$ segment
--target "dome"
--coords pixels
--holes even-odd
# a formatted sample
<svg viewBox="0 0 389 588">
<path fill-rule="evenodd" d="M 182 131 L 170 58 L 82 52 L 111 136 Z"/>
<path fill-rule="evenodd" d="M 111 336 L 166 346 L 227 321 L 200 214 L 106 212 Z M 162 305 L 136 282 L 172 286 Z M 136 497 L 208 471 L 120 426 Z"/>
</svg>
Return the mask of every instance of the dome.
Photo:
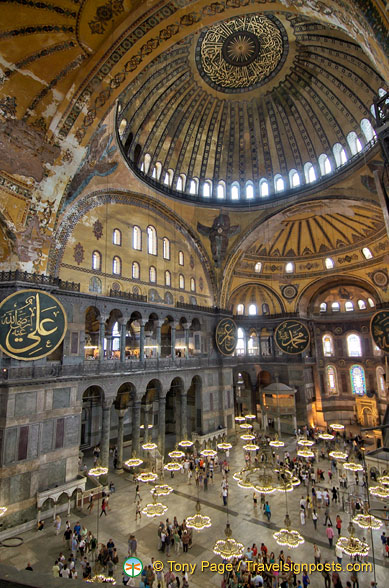
<svg viewBox="0 0 389 588">
<path fill-rule="evenodd" d="M 214 23 L 183 39 L 151 61 L 120 96 L 117 114 L 117 132 L 123 155 L 136 174 L 159 192 L 182 199 L 227 205 L 262 204 L 304 190 L 311 190 L 313 185 L 343 171 L 375 143 L 374 122 L 370 107 L 383 81 L 361 48 L 343 32 L 296 14 L 267 12 L 240 15 Z"/>
</svg>

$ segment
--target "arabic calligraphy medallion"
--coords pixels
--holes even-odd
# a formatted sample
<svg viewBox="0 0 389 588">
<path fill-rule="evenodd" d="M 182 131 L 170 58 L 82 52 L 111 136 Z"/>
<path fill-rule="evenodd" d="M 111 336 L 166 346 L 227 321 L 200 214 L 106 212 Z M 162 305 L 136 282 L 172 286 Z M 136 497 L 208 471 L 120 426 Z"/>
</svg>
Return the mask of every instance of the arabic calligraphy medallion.
<svg viewBox="0 0 389 588">
<path fill-rule="evenodd" d="M 387 311 L 379 311 L 372 317 L 370 326 L 371 330 L 371 334 L 374 341 L 379 348 L 385 352 L 389 352 L 389 310 Z"/>
<path fill-rule="evenodd" d="M 63 341 L 67 328 L 67 319 L 65 311 L 61 303 L 53 296 L 47 292 L 35 290 L 21 290 L 12 294 L 3 300 L 0 305 L 0 347 L 3 352 L 16 359 L 26 361 L 41 359 L 51 354 Z"/>
<path fill-rule="evenodd" d="M 275 334 L 275 341 L 279 349 L 283 352 L 289 354 L 298 354 L 303 352 L 308 347 L 310 340 L 310 334 L 305 324 L 296 320 L 291 319 L 283 321 L 276 329 Z"/>
<path fill-rule="evenodd" d="M 234 321 L 230 318 L 226 318 L 219 321 L 216 328 L 215 338 L 216 344 L 218 351 L 224 355 L 231 355 L 235 350 L 237 343 L 237 327 Z"/>
</svg>

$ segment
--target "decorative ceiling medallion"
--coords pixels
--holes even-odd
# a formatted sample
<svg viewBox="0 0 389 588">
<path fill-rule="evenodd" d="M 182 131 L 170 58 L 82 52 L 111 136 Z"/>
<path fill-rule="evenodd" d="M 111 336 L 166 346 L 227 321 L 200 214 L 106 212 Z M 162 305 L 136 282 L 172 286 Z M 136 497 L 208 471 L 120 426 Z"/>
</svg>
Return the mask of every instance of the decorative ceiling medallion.
<svg viewBox="0 0 389 588">
<path fill-rule="evenodd" d="M 288 44 L 286 31 L 280 21 L 271 14 L 266 15 L 250 14 L 236 17 L 217 23 L 204 31 L 200 36 L 196 49 L 196 63 L 201 75 L 211 87 L 223 92 L 240 92 L 250 90 L 266 82 L 280 70 L 286 58 Z"/>
<path fill-rule="evenodd" d="M 310 340 L 310 335 L 308 329 L 302 322 L 295 320 L 289 320 L 291 319 L 283 321 L 276 329 L 275 334 L 275 342 L 281 351 L 288 354 L 298 354 L 303 352 L 308 347 Z"/>
<path fill-rule="evenodd" d="M 389 279 L 386 271 L 382 270 L 378 270 L 371 275 L 372 280 L 375 285 L 381 288 L 384 288 L 388 286 Z"/>
<path fill-rule="evenodd" d="M 281 289 L 283 297 L 288 300 L 291 300 L 295 298 L 297 294 L 297 290 L 296 286 L 292 285 L 288 285 L 286 286 L 285 286 Z"/>
<path fill-rule="evenodd" d="M 371 334 L 374 341 L 379 348 L 385 352 L 389 352 L 389 310 L 379 311 L 372 317 L 370 326 L 371 330 Z"/>
<path fill-rule="evenodd" d="M 227 318 L 219 321 L 216 328 L 215 336 L 215 340 L 218 351 L 224 355 L 231 355 L 235 350 L 237 343 L 237 327 L 235 323 L 232 319 Z"/>
</svg>

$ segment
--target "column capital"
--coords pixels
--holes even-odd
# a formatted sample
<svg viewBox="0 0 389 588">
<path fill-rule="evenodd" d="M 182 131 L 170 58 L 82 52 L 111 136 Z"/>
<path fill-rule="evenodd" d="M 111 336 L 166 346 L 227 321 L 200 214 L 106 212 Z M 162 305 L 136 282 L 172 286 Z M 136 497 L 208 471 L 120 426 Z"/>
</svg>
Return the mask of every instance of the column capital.
<svg viewBox="0 0 389 588">
<path fill-rule="evenodd" d="M 159 320 L 155 320 L 154 323 L 156 326 L 157 327 L 161 328 L 163 325 L 165 321 L 166 320 L 160 319 Z"/>
<path fill-rule="evenodd" d="M 126 325 L 129 320 L 129 318 L 125 317 L 121 317 L 117 319 L 117 321 L 121 326 Z"/>
<path fill-rule="evenodd" d="M 111 409 L 113 403 L 113 399 L 107 399 L 102 402 L 102 408 L 106 410 L 109 409 Z"/>
<path fill-rule="evenodd" d="M 180 325 L 179 321 L 171 321 L 169 324 L 171 328 L 178 329 L 176 328 Z"/>
<path fill-rule="evenodd" d="M 186 322 L 187 323 L 182 323 L 182 326 L 185 331 L 189 330 L 190 326 L 190 323 Z"/>
<path fill-rule="evenodd" d="M 127 408 L 124 409 L 122 408 L 118 409 L 116 409 L 116 411 L 119 419 L 120 418 L 124 418 L 125 414 L 127 410 Z"/>
<path fill-rule="evenodd" d="M 144 318 L 140 319 L 135 319 L 139 322 L 140 326 L 144 328 L 148 321 L 148 319 L 143 319 Z"/>
<path fill-rule="evenodd" d="M 103 324 L 107 321 L 108 317 L 108 315 L 99 315 L 98 320 L 99 324 Z"/>
</svg>

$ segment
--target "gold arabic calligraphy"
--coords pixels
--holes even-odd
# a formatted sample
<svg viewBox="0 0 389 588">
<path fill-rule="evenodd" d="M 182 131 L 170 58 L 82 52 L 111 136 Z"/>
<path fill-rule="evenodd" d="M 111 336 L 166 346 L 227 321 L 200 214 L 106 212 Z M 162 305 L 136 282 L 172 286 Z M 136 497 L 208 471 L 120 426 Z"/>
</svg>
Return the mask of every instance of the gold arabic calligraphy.
<svg viewBox="0 0 389 588">
<path fill-rule="evenodd" d="M 385 352 L 389 352 L 389 311 L 379 311 L 372 319 L 371 326 L 371 330 L 373 339 L 379 348 Z"/>
<path fill-rule="evenodd" d="M 306 328 L 302 323 L 294 321 L 286 321 L 278 327 L 276 335 L 276 341 L 280 349 L 289 353 L 301 353 L 306 348 L 309 341 L 309 334 Z"/>
<path fill-rule="evenodd" d="M 220 351 L 225 354 L 231 354 L 235 349 L 237 341 L 236 330 L 236 325 L 232 320 L 226 319 L 220 322 L 217 327 L 216 336 L 216 340 L 217 346 Z"/>
</svg>

